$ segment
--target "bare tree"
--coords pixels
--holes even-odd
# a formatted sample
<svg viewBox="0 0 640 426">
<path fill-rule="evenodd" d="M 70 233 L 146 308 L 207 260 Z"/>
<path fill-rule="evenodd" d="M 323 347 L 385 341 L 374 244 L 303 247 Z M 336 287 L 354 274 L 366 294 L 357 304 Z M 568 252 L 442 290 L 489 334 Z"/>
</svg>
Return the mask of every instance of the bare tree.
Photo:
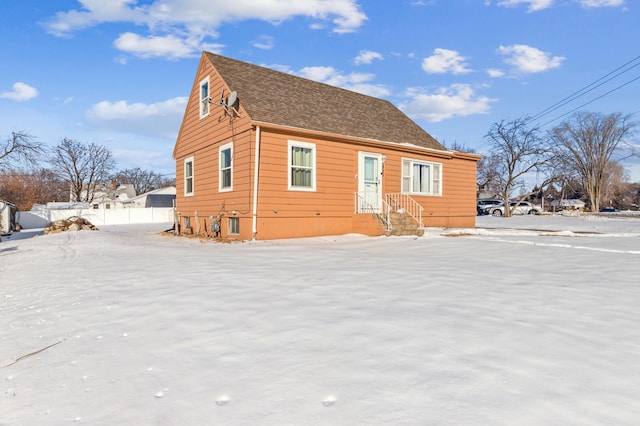
<svg viewBox="0 0 640 426">
<path fill-rule="evenodd" d="M 53 149 L 50 161 L 53 170 L 59 177 L 69 181 L 72 201 L 89 202 L 93 201 L 96 185 L 104 183 L 115 166 L 111 151 L 107 148 L 93 143 L 87 144 L 65 138 Z"/>
<path fill-rule="evenodd" d="M 477 191 L 477 198 L 479 198 L 482 193 L 489 193 L 494 197 L 502 193 L 502 190 L 500 182 L 500 177 L 498 173 L 500 160 L 498 156 L 491 153 L 482 157 L 477 164 L 477 181 L 476 185 Z"/>
<path fill-rule="evenodd" d="M 480 198 L 481 195 L 488 192 L 494 194 L 500 193 L 497 183 L 497 178 L 496 174 L 497 168 L 496 166 L 497 156 L 489 154 L 482 157 L 477 163 L 476 198 Z M 477 151 L 473 148 L 454 141 L 449 149 L 456 151 L 471 153 L 476 153 Z"/>
<path fill-rule="evenodd" d="M 617 162 L 612 160 L 606 165 L 605 170 L 602 188 L 601 203 L 618 208 L 624 208 L 622 200 L 623 199 L 629 185 L 629 174 L 623 166 Z"/>
<path fill-rule="evenodd" d="M 530 193 L 522 191 L 526 186 L 525 178 L 533 174 L 542 172 L 545 165 L 550 159 L 550 150 L 546 139 L 542 138 L 537 127 L 529 128 L 527 119 L 522 118 L 509 121 L 504 120 L 494 123 L 485 137 L 491 145 L 492 167 L 495 167 L 495 180 L 505 203 L 505 207 L 509 205 L 510 198 L 515 188 L 520 186 L 521 190 L 521 201 Z M 547 177 L 544 184 L 538 185 L 539 189 L 552 181 L 552 177 Z M 511 216 L 513 209 L 505 208 L 505 216 Z"/>
<path fill-rule="evenodd" d="M 131 169 L 125 169 L 117 171 L 111 178 L 121 184 L 128 184 L 133 185 L 137 195 L 168 186 L 176 185 L 175 184 L 174 180 L 164 178 L 162 175 L 152 171 L 143 170 L 139 168 L 135 168 Z"/>
<path fill-rule="evenodd" d="M 569 119 L 551 130 L 551 136 L 555 143 L 557 154 L 581 179 L 589 197 L 591 211 L 599 211 L 606 175 L 606 168 L 614 152 L 620 143 L 627 137 L 631 135 L 635 124 L 631 121 L 629 116 L 623 116 L 619 113 L 604 115 L 598 113 L 578 112 Z"/>
<path fill-rule="evenodd" d="M 43 144 L 35 140 L 33 136 L 25 132 L 12 132 L 5 142 L 0 143 L 0 171 L 10 169 L 14 162 L 32 165 L 36 164 L 44 152 Z"/>
<path fill-rule="evenodd" d="M 19 211 L 27 211 L 31 209 L 34 204 L 45 204 L 51 201 L 67 200 L 69 196 L 69 185 L 50 170 L 45 168 L 40 169 L 24 170 L 13 169 L 0 174 L 0 198 L 9 200 L 18 207 Z"/>
</svg>

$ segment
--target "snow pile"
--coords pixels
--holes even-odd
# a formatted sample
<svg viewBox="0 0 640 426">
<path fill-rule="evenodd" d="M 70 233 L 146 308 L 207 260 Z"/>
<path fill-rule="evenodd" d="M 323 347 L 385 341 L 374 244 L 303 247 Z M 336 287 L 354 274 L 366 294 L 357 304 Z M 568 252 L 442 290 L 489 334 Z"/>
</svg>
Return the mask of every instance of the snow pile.
<svg viewBox="0 0 640 426">
<path fill-rule="evenodd" d="M 280 241 L 221 244 L 181 238 L 166 238 L 139 227 L 103 227 L 101 232 L 71 232 L 3 242 L 0 246 L 0 425 L 129 424 L 196 425 L 425 425 L 576 425 L 635 424 L 640 417 L 640 368 L 640 322 L 638 274 L 640 238 L 622 235 L 640 234 L 640 222 L 543 216 L 528 218 L 478 218 L 485 231 L 456 238 L 445 237 L 456 230 L 429 230 L 425 237 L 369 238 L 357 235 Z"/>
</svg>

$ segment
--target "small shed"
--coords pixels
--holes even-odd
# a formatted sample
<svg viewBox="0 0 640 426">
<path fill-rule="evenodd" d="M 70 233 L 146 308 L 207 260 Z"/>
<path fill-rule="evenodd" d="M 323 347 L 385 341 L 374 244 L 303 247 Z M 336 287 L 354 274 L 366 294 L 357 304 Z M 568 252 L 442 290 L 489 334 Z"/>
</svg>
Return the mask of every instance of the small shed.
<svg viewBox="0 0 640 426">
<path fill-rule="evenodd" d="M 16 205 L 4 200 L 0 199 L 0 235 L 6 235 L 10 234 L 18 229 L 17 214 L 17 209 Z"/>
</svg>

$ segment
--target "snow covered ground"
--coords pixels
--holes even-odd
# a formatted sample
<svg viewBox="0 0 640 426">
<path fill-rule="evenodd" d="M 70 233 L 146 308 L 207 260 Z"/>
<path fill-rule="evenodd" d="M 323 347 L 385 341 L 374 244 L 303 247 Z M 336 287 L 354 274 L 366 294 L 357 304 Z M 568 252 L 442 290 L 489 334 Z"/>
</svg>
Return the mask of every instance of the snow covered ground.
<svg viewBox="0 0 640 426">
<path fill-rule="evenodd" d="M 454 230 L 430 229 L 424 237 L 369 238 L 356 235 L 280 241 L 219 244 L 155 234 L 167 227 L 122 226 L 30 238 L 26 231 L 0 243 L 0 426 L 85 424 L 113 425 L 636 425 L 640 416 L 640 219 L 588 217 L 537 216 L 509 218 L 479 217 L 477 229 Z"/>
</svg>

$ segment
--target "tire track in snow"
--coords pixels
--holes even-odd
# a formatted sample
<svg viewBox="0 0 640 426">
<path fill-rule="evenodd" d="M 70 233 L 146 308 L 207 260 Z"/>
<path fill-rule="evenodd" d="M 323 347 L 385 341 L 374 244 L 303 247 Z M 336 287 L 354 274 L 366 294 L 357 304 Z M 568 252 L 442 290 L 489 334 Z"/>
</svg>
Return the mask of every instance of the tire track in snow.
<svg viewBox="0 0 640 426">
<path fill-rule="evenodd" d="M 553 243 L 547 243 L 534 241 L 516 240 L 511 240 L 503 238 L 493 237 L 477 237 L 478 239 L 486 241 L 510 243 L 513 244 L 521 244 L 535 246 L 547 247 L 562 248 L 582 250 L 599 252 L 625 254 L 640 255 L 640 250 L 625 250 L 600 247 L 592 247 L 569 244 Z"/>
<path fill-rule="evenodd" d="M 63 233 L 65 239 L 61 242 L 60 247 L 62 254 L 62 259 L 73 261 L 77 260 L 78 256 L 78 251 L 76 241 L 78 239 L 77 234 L 78 231 L 67 231 Z"/>
</svg>

